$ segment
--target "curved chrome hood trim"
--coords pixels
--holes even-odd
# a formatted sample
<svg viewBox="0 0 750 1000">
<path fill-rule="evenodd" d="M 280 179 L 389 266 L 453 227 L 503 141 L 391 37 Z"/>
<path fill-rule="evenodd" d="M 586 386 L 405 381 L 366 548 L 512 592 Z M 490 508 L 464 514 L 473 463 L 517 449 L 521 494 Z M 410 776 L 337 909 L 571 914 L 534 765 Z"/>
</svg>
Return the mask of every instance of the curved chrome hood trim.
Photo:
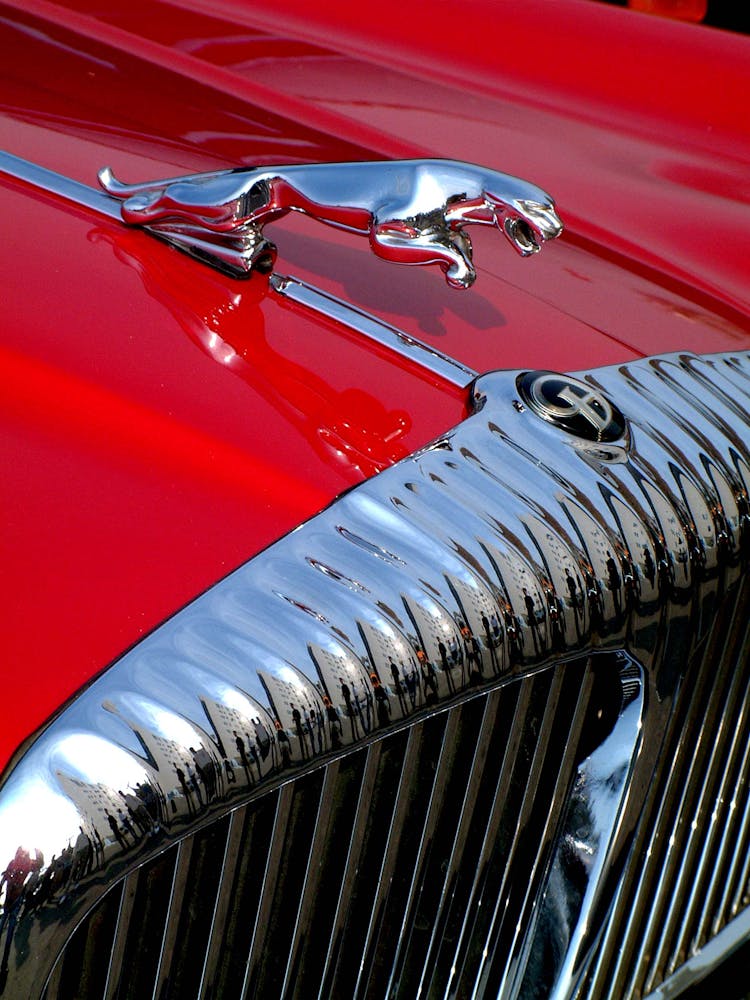
<svg viewBox="0 0 750 1000">
<path fill-rule="evenodd" d="M 625 649 L 644 667 L 651 705 L 647 723 L 656 734 L 672 693 L 652 668 L 660 636 L 677 623 L 685 626 L 694 644 L 706 630 L 703 597 L 719 596 L 740 578 L 750 542 L 749 354 L 704 356 L 670 355 L 577 375 L 621 410 L 627 426 L 616 442 L 589 442 L 541 418 L 521 400 L 518 385 L 525 372 L 493 372 L 475 381 L 470 418 L 425 449 L 359 486 L 223 580 L 137 645 L 61 712 L 6 774 L 0 793 L 0 854 L 7 894 L 0 916 L 0 958 L 19 996 L 40 992 L 65 938 L 113 880 L 223 811 L 353 747 L 543 664 L 600 649 Z M 44 920 L 23 900 L 63 856 L 75 859 L 78 844 L 87 842 L 94 862 L 75 867 L 64 890 L 46 898 Z M 50 966 L 30 960 L 29 955 L 50 955 Z"/>
</svg>

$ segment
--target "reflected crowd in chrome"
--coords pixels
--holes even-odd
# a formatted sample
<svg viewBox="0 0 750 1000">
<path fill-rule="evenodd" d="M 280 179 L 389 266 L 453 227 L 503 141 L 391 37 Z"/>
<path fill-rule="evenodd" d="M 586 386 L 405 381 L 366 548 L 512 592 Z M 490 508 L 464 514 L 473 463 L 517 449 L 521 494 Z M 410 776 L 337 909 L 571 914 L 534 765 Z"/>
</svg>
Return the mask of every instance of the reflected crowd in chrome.
<svg viewBox="0 0 750 1000">
<path fill-rule="evenodd" d="M 670 698 L 681 666 L 655 656 L 667 630 L 682 627 L 693 646 L 711 624 L 713 607 L 742 575 L 750 541 L 747 409 L 749 357 L 672 355 L 577 376 L 620 407 L 626 421 L 618 441 L 590 442 L 545 421 L 519 400 L 520 372 L 482 375 L 473 386 L 473 414 L 445 437 L 355 488 L 211 589 L 137 645 L 62 711 L 5 774 L 0 795 L 0 990 L 31 996 L 40 992 L 68 934 L 113 881 L 210 819 L 336 756 L 551 663 L 602 650 L 624 650 L 645 672 L 648 697 L 656 705 Z M 611 844 L 602 837 L 594 870 L 603 871 Z M 49 965 L 29 958 L 49 955 Z"/>
</svg>

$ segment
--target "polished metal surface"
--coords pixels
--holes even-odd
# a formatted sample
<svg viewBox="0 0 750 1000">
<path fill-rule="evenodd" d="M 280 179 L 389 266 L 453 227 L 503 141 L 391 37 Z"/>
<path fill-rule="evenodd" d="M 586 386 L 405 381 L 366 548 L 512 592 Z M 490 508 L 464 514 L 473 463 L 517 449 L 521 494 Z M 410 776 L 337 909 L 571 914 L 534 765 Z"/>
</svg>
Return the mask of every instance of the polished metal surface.
<svg viewBox="0 0 750 1000">
<path fill-rule="evenodd" d="M 136 184 L 122 184 L 107 166 L 98 172 L 102 192 L 0 149 L 0 171 L 103 214 L 143 228 L 197 258 L 237 277 L 272 272 L 277 247 L 263 235 L 263 227 L 291 211 L 302 212 L 320 221 L 367 237 L 374 254 L 392 263 L 440 265 L 451 288 L 468 288 L 475 280 L 471 240 L 464 230 L 467 224 L 490 225 L 500 230 L 514 249 L 524 257 L 538 252 L 544 242 L 557 238 L 564 229 L 550 195 L 524 179 L 468 163 L 435 159 L 253 167 L 241 167 Z"/>
<path fill-rule="evenodd" d="M 750 806 L 748 760 L 750 744 L 750 672 L 747 665 L 750 646 L 750 589 L 746 580 L 735 599 L 720 604 L 710 635 L 682 669 L 681 685 L 664 728 L 663 752 L 638 803 L 643 817 L 636 831 L 634 843 L 588 973 L 575 996 L 582 998 L 600 998 L 616 981 L 620 996 L 639 998 L 664 989 L 667 996 L 700 980 L 747 938 L 746 909 L 749 903 L 747 866 L 750 861 L 750 837 L 746 821 Z M 713 945 L 715 936 L 722 938 L 720 950 Z M 665 657 L 664 669 L 676 669 Z"/>
<path fill-rule="evenodd" d="M 295 303 L 342 324 L 456 386 L 466 388 L 478 374 L 447 355 L 349 303 L 292 276 L 270 274 L 269 284 L 284 300 Z M 275 247 L 260 235 L 260 223 L 243 225 L 240 232 L 219 230 L 218 234 L 203 233 L 181 222 L 173 232 L 172 226 L 150 225 L 145 228 L 203 260 L 214 259 L 217 264 L 234 275 L 247 276 L 251 270 L 269 270 L 275 256 Z M 126 215 L 127 221 L 137 223 L 137 219 L 128 213 L 137 213 L 138 200 L 133 195 L 123 204 L 118 198 L 70 179 L 60 174 L 0 150 L 0 171 L 67 200 L 119 221 Z M 237 352 L 213 333 L 200 344 L 223 365 L 243 366 Z M 143 274 L 143 270 L 132 253 L 118 246 L 118 256 Z M 107 187 L 123 192 L 123 187 L 105 173 Z M 159 288 L 158 296 L 171 302 L 173 297 Z M 206 176 L 211 178 L 238 172 L 226 171 Z M 470 259 L 470 242 L 464 237 Z M 226 308 L 233 309 L 233 304 L 228 298 Z"/>
<path fill-rule="evenodd" d="M 611 836 L 618 798 L 625 787 L 643 705 L 642 674 L 624 654 L 601 654 L 568 661 L 507 683 L 337 759 L 195 833 L 140 870 L 122 881 L 93 909 L 66 948 L 45 1000 L 86 1000 L 103 995 L 106 982 L 121 996 L 198 997 L 282 996 L 286 998 L 465 996 L 497 966 L 491 955 L 509 952 L 525 910 L 538 900 L 558 832 L 576 852 L 583 822 L 588 847 L 597 836 Z M 123 935 L 119 916 L 125 902 L 130 920 Z"/>
<path fill-rule="evenodd" d="M 688 957 L 684 964 L 650 994 L 647 1000 L 675 1000 L 689 988 L 701 983 L 709 974 L 720 966 L 735 949 L 738 942 L 750 940 L 750 908 L 742 911 L 731 923 L 727 925 L 695 955 Z"/>
<path fill-rule="evenodd" d="M 0 172 L 21 180 L 35 187 L 62 197 L 74 203 L 91 209 L 114 219 L 121 219 L 120 210 L 118 201 L 110 197 L 103 192 L 0 149 Z"/>
<path fill-rule="evenodd" d="M 596 903 L 611 855 L 610 844 L 614 842 L 632 777 L 634 756 L 638 752 L 644 719 L 643 688 L 639 669 L 624 657 L 619 665 L 623 694 L 619 717 L 613 729 L 579 766 L 573 787 L 564 796 L 567 808 L 546 880 L 544 894 L 516 941 L 516 950 L 510 953 L 502 997 L 535 996 L 541 982 L 549 995 L 561 998 L 573 995 L 590 945 Z"/>
<path fill-rule="evenodd" d="M 263 235 L 263 226 L 295 210 L 320 221 L 368 237 L 373 253 L 389 262 L 408 264 L 439 264 L 451 288 L 467 288 L 475 281 L 471 242 L 463 228 L 470 223 L 497 227 L 516 251 L 525 257 L 538 251 L 544 242 L 558 237 L 563 228 L 551 197 L 537 186 L 516 177 L 471 164 L 447 160 L 415 160 L 247 167 L 205 173 L 138 184 L 122 184 L 107 166 L 98 175 L 106 193 L 122 200 L 122 218 L 127 224 L 142 226 L 196 256 L 242 277 L 255 270 L 271 271 L 276 249 Z"/>
<path fill-rule="evenodd" d="M 466 388 L 479 374 L 431 346 L 403 332 L 366 312 L 296 278 L 275 274 L 270 277 L 271 287 L 284 298 L 313 310 L 317 313 L 344 325 L 458 387 Z"/>
<path fill-rule="evenodd" d="M 622 411 L 628 432 L 614 442 L 589 441 L 552 424 L 519 401 L 519 371 L 481 376 L 472 387 L 472 416 L 427 448 L 363 483 L 225 579 L 141 642 L 72 702 L 5 774 L 0 792 L 0 837 L 4 890 L 0 927 L 0 971 L 17 995 L 38 996 L 72 930 L 108 887 L 203 826 L 208 832 L 231 808 L 279 789 L 273 829 L 285 829 L 296 813 L 290 779 L 335 780 L 335 762 L 405 728 L 412 741 L 418 723 L 558 663 L 562 685 L 568 662 L 599 651 L 625 651 L 642 672 L 646 710 L 639 721 L 637 754 L 611 744 L 603 764 L 592 749 L 581 801 L 597 801 L 597 822 L 586 826 L 553 811 L 540 836 L 553 852 L 560 830 L 588 862 L 591 876 L 568 887 L 567 951 L 549 967 L 548 991 L 572 995 L 612 909 L 612 888 L 625 864 L 665 739 L 674 731 L 678 747 L 695 745 L 680 720 L 683 673 L 695 662 L 720 665 L 725 675 L 741 662 L 746 605 L 737 603 L 750 540 L 748 418 L 750 355 L 670 355 L 575 376 Z M 491 991 L 500 968 L 506 993 L 520 992 L 545 913 L 536 890 L 565 882 L 566 856 L 530 868 L 507 951 L 496 951 L 494 929 L 507 930 L 499 913 L 488 929 L 486 966 L 479 977 Z M 697 731 L 710 742 L 725 703 L 741 723 L 744 677 L 714 693 L 710 669 L 698 669 L 697 691 L 706 693 L 706 714 Z M 663 976 L 681 960 L 681 896 L 654 931 Z M 172 873 L 157 966 L 167 959 L 184 880 L 179 863 Z M 746 905 L 741 888 L 750 854 L 733 859 L 727 842 L 722 852 L 736 873 L 728 920 Z M 703 930 L 692 950 L 723 928 L 704 898 L 687 901 Z M 285 877 L 272 841 L 260 875 L 269 886 Z M 675 870 L 700 864 L 705 840 L 688 844 Z M 616 766 L 615 797 L 596 796 L 609 763 Z M 391 858 L 387 830 L 380 850 L 385 891 Z M 260 948 L 268 914 L 258 912 L 252 948 Z M 709 753 L 706 766 L 713 789 L 722 759 Z M 520 804 L 519 843 L 533 796 Z M 298 902 L 300 928 L 312 903 L 309 893 Z M 729 742 L 734 771 L 748 763 Z M 657 817 L 642 836 L 664 829 Z M 519 737 L 509 726 L 507 752 Z M 659 944 L 662 926 L 675 934 Z M 113 965 L 125 954 L 115 942 Z"/>
</svg>

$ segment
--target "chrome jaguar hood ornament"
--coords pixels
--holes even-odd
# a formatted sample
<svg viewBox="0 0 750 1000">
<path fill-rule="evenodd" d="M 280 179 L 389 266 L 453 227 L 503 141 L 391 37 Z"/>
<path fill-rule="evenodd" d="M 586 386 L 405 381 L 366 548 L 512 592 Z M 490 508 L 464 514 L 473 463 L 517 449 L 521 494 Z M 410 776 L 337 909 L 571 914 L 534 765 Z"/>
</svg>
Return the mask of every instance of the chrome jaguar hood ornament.
<svg viewBox="0 0 750 1000">
<path fill-rule="evenodd" d="M 239 277 L 271 271 L 277 248 L 263 236 L 263 226 L 295 210 L 315 219 L 368 237 L 373 253 L 386 260 L 406 264 L 439 264 L 451 288 L 468 288 L 475 280 L 471 241 L 463 228 L 468 224 L 492 225 L 499 229 L 518 253 L 525 257 L 538 251 L 543 243 L 559 236 L 563 228 L 552 198 L 542 189 L 522 179 L 487 168 L 452 160 L 427 159 L 417 160 L 276 166 L 229 169 L 131 185 L 119 182 L 108 166 L 99 172 L 100 184 L 109 195 L 122 200 L 121 212 L 124 222 L 144 227 L 187 252 Z"/>
</svg>

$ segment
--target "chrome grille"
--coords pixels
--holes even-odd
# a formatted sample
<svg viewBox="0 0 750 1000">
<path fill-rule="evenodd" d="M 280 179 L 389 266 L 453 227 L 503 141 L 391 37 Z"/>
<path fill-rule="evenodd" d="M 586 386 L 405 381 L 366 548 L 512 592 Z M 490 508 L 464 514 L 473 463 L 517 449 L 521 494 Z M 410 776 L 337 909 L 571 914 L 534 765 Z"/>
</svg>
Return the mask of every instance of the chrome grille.
<svg viewBox="0 0 750 1000">
<path fill-rule="evenodd" d="M 601 654 L 537 673 L 470 700 L 327 764 L 217 821 L 135 871 L 106 895 L 70 940 L 47 989 L 46 999 L 88 998 L 261 997 L 470 995 L 475 987 L 490 997 L 506 974 L 518 927 L 526 924 L 538 900 L 580 762 L 612 731 L 623 703 L 623 686 L 631 697 L 639 690 L 638 675 L 619 654 Z"/>
<path fill-rule="evenodd" d="M 733 602 L 725 602 L 708 637 L 689 662 L 676 697 L 657 768 L 650 783 L 632 851 L 590 975 L 578 993 L 580 997 L 610 996 L 614 986 L 617 997 L 641 997 L 655 990 L 734 919 L 750 902 L 750 602 L 747 584 Z M 663 655 L 665 664 L 680 653 L 667 648 Z"/>
<path fill-rule="evenodd" d="M 443 438 L 350 492 L 240 568 L 146 638 L 75 698 L 2 779 L 0 844 L 15 890 L 6 890 L 0 991 L 39 997 L 63 948 L 48 995 L 178 995 L 189 968 L 191 989 L 208 995 L 235 959 L 224 956 L 230 936 L 239 966 L 231 982 L 248 996 L 313 984 L 313 993 L 642 996 L 750 935 L 750 908 L 744 909 L 750 808 L 745 799 L 748 733 L 743 675 L 747 607 L 739 582 L 748 573 L 750 455 L 747 448 L 748 355 L 644 359 L 576 382 L 621 403 L 625 424 L 620 441 L 585 442 L 532 413 L 516 398 L 526 374 L 509 372 L 482 376 L 473 388 L 473 414 Z M 571 772 L 575 740 L 557 732 L 559 703 L 552 695 L 529 714 L 515 704 L 494 716 L 491 705 L 545 681 L 566 693 L 580 662 L 625 650 L 640 665 L 644 713 L 625 708 L 611 737 Z M 377 839 L 369 804 L 394 753 L 393 798 Z M 615 752 L 623 800 L 609 794 L 600 765 L 605 746 Z M 484 774 L 501 765 L 492 749 L 498 723 L 506 726 L 501 760 L 507 768 L 486 787 Z M 608 822 L 584 801 L 586 781 L 598 782 Z M 235 881 L 250 843 L 252 892 Z M 615 738 L 627 717 L 631 738 L 629 758 Z M 253 802 L 276 803 L 265 827 Z M 351 780 L 353 803 L 341 814 L 342 787 Z M 37 817 L 56 815 L 49 832 Z"/>
</svg>

